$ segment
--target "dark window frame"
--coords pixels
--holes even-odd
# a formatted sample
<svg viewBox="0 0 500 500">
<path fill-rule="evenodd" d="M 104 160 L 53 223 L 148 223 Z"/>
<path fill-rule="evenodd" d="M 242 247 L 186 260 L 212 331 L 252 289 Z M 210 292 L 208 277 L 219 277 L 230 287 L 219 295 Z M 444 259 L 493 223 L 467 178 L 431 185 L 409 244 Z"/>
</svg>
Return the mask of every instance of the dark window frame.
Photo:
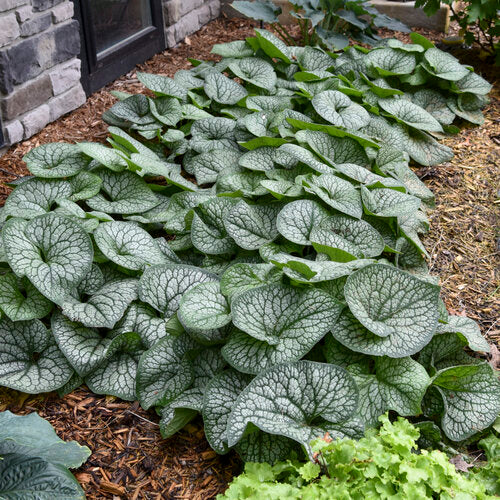
<svg viewBox="0 0 500 500">
<path fill-rule="evenodd" d="M 161 0 L 149 0 L 151 7 L 152 26 L 144 29 L 142 31 L 105 51 L 105 55 L 98 59 L 95 41 L 95 35 L 92 24 L 92 18 L 88 0 L 73 0 L 75 7 L 75 17 L 80 25 L 80 35 L 81 41 L 80 58 L 82 62 L 81 79 L 83 88 L 88 96 L 129 71 L 137 64 L 145 61 L 155 54 L 164 50 L 166 46 L 165 41 Z"/>
</svg>

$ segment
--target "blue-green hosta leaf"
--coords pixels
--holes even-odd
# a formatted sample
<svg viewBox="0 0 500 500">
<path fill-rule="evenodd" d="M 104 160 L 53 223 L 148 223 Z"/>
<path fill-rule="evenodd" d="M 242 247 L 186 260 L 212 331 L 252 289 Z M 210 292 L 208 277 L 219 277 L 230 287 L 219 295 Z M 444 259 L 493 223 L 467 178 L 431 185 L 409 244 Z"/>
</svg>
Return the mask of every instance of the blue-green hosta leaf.
<svg viewBox="0 0 500 500">
<path fill-rule="evenodd" d="M 85 495 L 77 480 L 68 470 L 61 466 L 49 462 L 40 457 L 14 452 L 3 455 L 0 464 L 0 497 L 7 499 L 43 499 L 64 500 L 83 500 Z"/>
<path fill-rule="evenodd" d="M 137 333 L 130 332 L 121 334 L 113 339 L 108 354 L 103 362 L 91 373 L 86 377 L 85 382 L 89 389 L 96 394 L 100 394 L 113 395 L 125 400 L 130 401 L 137 399 L 135 387 L 135 384 L 139 359 L 144 350 L 142 346 L 141 339 Z"/>
<path fill-rule="evenodd" d="M 242 99 L 248 94 L 245 88 L 233 80 L 220 73 L 214 71 L 206 76 L 205 81 L 204 90 L 208 97 L 221 104 L 230 105 L 235 104 Z"/>
<path fill-rule="evenodd" d="M 208 200 L 199 204 L 195 211 L 191 228 L 191 237 L 194 247 L 200 251 L 210 255 L 229 253 L 237 249 L 236 244 L 228 233 L 224 223 L 224 219 L 230 211 L 238 202 L 234 199 L 225 197 L 221 197 Z"/>
<path fill-rule="evenodd" d="M 0 385 L 31 394 L 54 391 L 62 386 L 69 380 L 73 373 L 73 369 L 68 364 L 63 354 L 58 348 L 53 337 L 40 320 L 23 321 L 13 322 L 5 318 L 0 321 L 0 333 L 2 340 L 0 347 Z"/>
<path fill-rule="evenodd" d="M 250 380 L 250 377 L 234 370 L 228 370 L 214 377 L 207 385 L 203 399 L 203 407 L 202 412 L 205 434 L 210 445 L 218 454 L 224 454 L 228 452 L 227 441 L 227 420 L 234 404 L 238 396 L 247 385 Z"/>
<path fill-rule="evenodd" d="M 234 325 L 247 333 L 235 332 L 222 350 L 224 357 L 233 367 L 245 373 L 258 373 L 272 365 L 298 360 L 305 354 L 321 339 L 337 318 L 343 306 L 327 293 L 316 289 L 303 290 L 279 284 L 273 284 L 251 289 L 235 296 L 232 301 L 231 307 Z"/>
<path fill-rule="evenodd" d="M 194 377 L 193 368 L 191 362 L 186 355 L 193 348 L 194 344 L 185 333 L 179 337 L 165 337 L 144 353 L 140 359 L 137 380 L 137 396 L 142 408 L 147 409 L 157 403 L 164 404 L 171 401 L 177 397 L 192 384 Z"/>
<path fill-rule="evenodd" d="M 341 50 L 349 45 L 349 41 L 348 37 L 340 33 L 331 31 L 332 30 L 326 30 L 319 25 L 316 29 L 316 33 L 324 44 L 331 50 Z"/>
<path fill-rule="evenodd" d="M 164 125 L 171 127 L 175 127 L 179 121 L 183 118 L 182 107 L 178 100 L 174 98 L 164 97 L 160 97 L 155 99 L 149 99 L 149 106 L 151 111 L 151 115 Z M 202 85 L 204 81 L 200 80 Z"/>
<path fill-rule="evenodd" d="M 262 59 L 255 57 L 248 57 L 250 58 L 238 59 L 229 64 L 229 69 L 238 77 L 243 80 L 248 82 L 253 85 L 271 91 L 275 88 L 277 78 L 272 65 Z"/>
<path fill-rule="evenodd" d="M 220 287 L 223 294 L 230 300 L 238 294 L 250 289 L 269 284 L 281 281 L 282 273 L 273 264 L 256 264 L 238 263 L 229 267 L 224 273 L 221 278 Z"/>
<path fill-rule="evenodd" d="M 201 153 L 217 149 L 232 149 L 239 150 L 238 146 L 236 142 L 234 133 L 236 125 L 235 121 L 227 118 L 215 117 L 200 119 L 194 122 L 191 128 L 192 138 L 190 142 L 191 147 L 196 151 Z"/>
<path fill-rule="evenodd" d="M 215 282 L 209 282 L 196 285 L 183 295 L 179 304 L 178 315 L 179 320 L 186 330 L 192 329 L 199 330 L 209 330 L 221 328 L 228 324 L 231 320 L 231 312 L 227 300 L 221 292 L 219 283 Z"/>
<path fill-rule="evenodd" d="M 97 245 L 101 252 L 111 261 L 127 269 L 136 270 L 140 270 L 149 265 L 156 265 L 168 263 L 169 259 L 164 254 L 161 250 L 158 244 L 148 232 L 132 222 L 118 221 L 101 223 L 94 233 L 94 238 Z"/>
<path fill-rule="evenodd" d="M 75 175 L 81 170 L 86 168 L 90 160 L 83 155 L 77 145 L 66 143 L 51 143 L 44 144 L 33 149 L 23 157 L 23 161 L 25 161 L 30 172 L 35 176 L 43 178 L 56 178 L 69 177 Z"/>
<path fill-rule="evenodd" d="M 316 95 L 311 102 L 315 110 L 321 117 L 339 127 L 344 127 L 349 130 L 356 130 L 367 125 L 370 119 L 367 111 L 361 106 L 351 101 L 344 93 L 334 90 L 328 90 Z"/>
<path fill-rule="evenodd" d="M 270 32 L 266 30 L 262 29 L 255 29 L 255 31 L 260 47 L 269 57 L 281 59 L 285 63 L 291 64 L 290 56 L 290 48 L 279 38 L 274 35 Z"/>
<path fill-rule="evenodd" d="M 241 157 L 241 153 L 232 149 L 228 150 L 223 149 L 219 149 L 197 155 L 189 160 L 189 166 L 196 178 L 197 184 L 215 183 L 220 172 L 227 169 L 236 168 Z"/>
<path fill-rule="evenodd" d="M 476 73 L 469 71 L 466 76 L 452 84 L 452 88 L 458 91 L 463 93 L 468 92 L 475 94 L 482 95 L 486 95 L 492 90 L 492 85 L 483 78 Z"/>
<path fill-rule="evenodd" d="M 142 178 L 131 172 L 114 172 L 105 168 L 97 171 L 102 180 L 101 192 L 87 200 L 87 204 L 92 209 L 112 214 L 133 214 L 150 210 L 159 204 L 159 201 Z"/>
<path fill-rule="evenodd" d="M 137 72 L 137 77 L 142 84 L 159 96 L 164 96 L 175 97 L 182 100 L 186 99 L 187 95 L 187 89 L 180 85 L 172 79 L 168 77 L 160 75 Z"/>
<path fill-rule="evenodd" d="M 11 321 L 26 321 L 28 320 L 42 318 L 49 314 L 53 306 L 50 300 L 43 296 L 31 282 L 26 277 L 18 278 L 12 273 L 0 275 L 0 308 Z"/>
<path fill-rule="evenodd" d="M 14 452 L 39 457 L 53 464 L 69 468 L 77 468 L 85 462 L 92 452 L 88 447 L 79 445 L 76 441 L 65 442 L 59 438 L 50 423 L 36 413 L 20 416 L 14 414 L 7 410 L 0 414 L 0 454 Z"/>
<path fill-rule="evenodd" d="M 404 98 L 396 97 L 392 97 L 384 99 L 379 99 L 378 104 L 382 109 L 393 116 L 400 121 L 410 126 L 421 130 L 438 132 L 442 132 L 443 130 L 438 120 L 425 110 L 418 105 Z"/>
<path fill-rule="evenodd" d="M 430 340 L 437 327 L 439 287 L 418 279 L 408 273 L 387 265 L 376 264 L 362 268 L 349 276 L 344 289 L 345 297 L 350 310 L 359 321 L 371 332 L 381 337 L 403 336 L 409 338 Z"/>
<path fill-rule="evenodd" d="M 395 75 L 406 75 L 412 73 L 416 65 L 416 59 L 414 54 L 390 48 L 384 48 L 380 49 L 372 50 L 365 55 L 367 65 L 375 70 L 380 76 L 385 77 Z"/>
<path fill-rule="evenodd" d="M 342 262 L 353 260 L 356 258 L 366 258 L 375 257 L 381 254 L 385 247 L 384 241 L 381 235 L 366 221 L 354 219 L 341 215 L 335 215 L 323 220 L 313 228 L 310 234 L 310 239 L 315 249 L 319 252 L 326 253 L 333 260 Z"/>
<path fill-rule="evenodd" d="M 445 80 L 454 81 L 458 81 L 465 77 L 470 71 L 464 66 L 453 56 L 436 48 L 429 48 L 424 54 L 424 67 L 428 72 L 437 77 Z"/>
<path fill-rule="evenodd" d="M 333 438 L 347 435 L 342 431 L 342 423 L 348 421 L 353 415 L 357 406 L 358 395 L 355 382 L 345 370 L 338 366 L 307 361 L 300 361 L 292 364 L 277 366 L 257 376 L 242 392 L 238 397 L 228 419 L 227 431 L 228 445 L 233 446 L 242 438 L 249 423 L 253 424 L 265 432 L 281 435 L 297 441 L 310 451 L 309 444 L 312 439 L 323 436 L 328 431 Z"/>
<path fill-rule="evenodd" d="M 444 125 L 450 125 L 454 119 L 454 113 L 447 107 L 447 100 L 439 91 L 432 89 L 422 89 L 411 95 L 412 102 L 418 105 L 429 113 L 440 123 Z"/>
<path fill-rule="evenodd" d="M 443 399 L 444 405 L 444 411 L 441 423 L 442 428 L 447 437 L 454 441 L 461 441 L 489 427 L 496 419 L 500 411 L 500 382 L 488 362 L 474 365 L 450 367 L 440 371 L 433 380 L 433 386 L 437 388 Z"/>
<path fill-rule="evenodd" d="M 278 21 L 278 15 L 281 14 L 281 8 L 277 6 L 272 2 L 268 0 L 260 0 L 251 2 L 249 1 L 237 0 L 231 4 L 232 7 L 242 14 L 248 17 L 259 21 L 263 21 L 269 23 L 273 23 Z M 218 53 L 224 57 L 229 57 L 224 53 L 220 54 L 218 51 L 214 53 Z M 253 49 L 252 54 L 253 56 Z"/>
<path fill-rule="evenodd" d="M 459 316 L 449 316 L 446 324 L 440 323 L 439 322 L 436 333 L 440 334 L 450 332 L 460 333 L 467 341 L 469 348 L 475 351 L 484 352 L 490 352 L 490 347 L 486 339 L 481 334 L 480 328 L 476 322 L 470 318 Z"/>
<path fill-rule="evenodd" d="M 115 325 L 122 317 L 126 309 L 132 301 L 137 299 L 137 286 L 138 282 L 136 279 L 118 280 L 106 284 L 92 295 L 85 302 L 81 302 L 74 300 L 68 300 L 62 304 L 62 313 L 73 321 L 77 321 L 88 327 L 103 328 L 112 329 Z"/>
<path fill-rule="evenodd" d="M 19 276 L 26 276 L 44 296 L 56 303 L 60 304 L 84 278 L 91 268 L 93 257 L 93 248 L 90 238 L 82 227 L 68 218 L 52 213 L 35 217 L 30 221 L 25 221 L 21 219 L 10 219 L 4 226 L 2 232 L 3 243 L 9 264 L 13 271 Z"/>
<path fill-rule="evenodd" d="M 361 189 L 361 194 L 364 205 L 369 214 L 379 217 L 395 217 L 411 215 L 415 213 L 419 208 L 421 204 L 421 200 L 414 196 L 406 194 L 396 190 L 380 188 L 369 190 L 363 186 Z"/>
<path fill-rule="evenodd" d="M 374 374 L 354 374 L 359 392 L 359 404 L 358 413 L 367 424 L 372 426 L 377 425 L 378 417 L 390 409 L 404 416 L 417 415 L 421 413 L 420 404 L 431 381 L 424 367 L 409 357 L 397 359 L 385 357 L 375 357 Z"/>
<path fill-rule="evenodd" d="M 309 245 L 311 232 L 314 227 L 318 225 L 329 216 L 328 211 L 315 201 L 311 200 L 298 200 L 287 204 L 279 213 L 276 222 L 279 233 L 290 241 L 300 244 Z"/>
<path fill-rule="evenodd" d="M 152 306 L 166 318 L 170 317 L 177 312 L 180 301 L 184 293 L 197 284 L 218 281 L 218 277 L 214 274 L 208 272 L 194 266 L 169 264 L 169 265 L 151 267 L 145 270 L 139 282 L 139 294 L 140 300 Z"/>
<path fill-rule="evenodd" d="M 323 174 L 319 176 L 311 176 L 306 179 L 302 180 L 302 185 L 307 192 L 314 194 L 326 203 L 335 209 L 350 216 L 360 219 L 362 215 L 362 207 L 360 194 L 351 183 L 332 174 Z"/>
<path fill-rule="evenodd" d="M 264 244 L 272 241 L 277 237 L 278 233 L 276 226 L 276 219 L 281 207 L 280 205 L 249 205 L 242 200 L 229 210 L 224 217 L 224 225 L 229 236 L 235 241 L 238 246 L 247 250 L 257 250 Z"/>
<path fill-rule="evenodd" d="M 58 180 L 31 178 L 16 187 L 6 201 L 3 212 L 4 217 L 20 217 L 28 219 L 50 212 L 52 206 L 56 200 L 68 198 L 72 195 L 71 184 L 65 180 Z"/>
<path fill-rule="evenodd" d="M 250 57 L 254 55 L 254 51 L 248 43 L 244 40 L 238 40 L 219 44 L 215 44 L 212 48 L 211 53 L 219 55 L 225 58 L 237 58 Z"/>
<path fill-rule="evenodd" d="M 300 130 L 296 135 L 298 142 L 307 143 L 318 155 L 321 158 L 328 163 L 338 164 L 347 163 L 352 163 L 363 166 L 367 165 L 370 163 L 363 147 L 355 140 L 349 137 L 334 137 L 323 132 L 311 130 Z"/>
</svg>

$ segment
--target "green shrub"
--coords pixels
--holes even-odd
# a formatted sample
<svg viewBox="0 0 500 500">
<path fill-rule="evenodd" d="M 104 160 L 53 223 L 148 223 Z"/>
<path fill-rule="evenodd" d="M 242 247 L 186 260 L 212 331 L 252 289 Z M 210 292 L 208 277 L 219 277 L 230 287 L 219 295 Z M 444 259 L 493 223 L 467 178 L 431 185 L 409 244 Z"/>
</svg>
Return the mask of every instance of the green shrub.
<svg viewBox="0 0 500 500">
<path fill-rule="evenodd" d="M 378 28 L 383 27 L 398 31 L 409 32 L 408 27 L 399 21 L 379 12 L 366 0 L 290 0 L 291 15 L 295 17 L 301 29 L 302 41 L 305 45 L 313 45 L 320 44 L 329 49 L 340 50 L 349 45 L 349 38 L 370 45 L 376 44 L 380 39 L 376 34 Z M 235 1 L 231 4 L 236 10 L 250 18 L 270 24 L 278 32 L 285 42 L 294 45 L 296 45 L 286 26 L 280 23 L 278 17 L 281 13 L 282 9 L 269 0 L 245 1 Z"/>
<path fill-rule="evenodd" d="M 24 159 L 34 177 L 21 179 L 3 207 L 2 254 L 4 274 L 0 276 L 0 384 L 26 392 L 69 391 L 83 382 L 95 393 L 114 395 L 160 411 L 163 436 L 171 435 L 201 412 L 210 445 L 221 454 L 235 446 L 244 458 L 254 460 L 286 457 L 291 449 L 323 434 L 356 437 L 389 409 L 406 416 L 424 413 L 440 422 L 447 437 L 458 442 L 490 426 L 500 409 L 499 383 L 489 365 L 462 349 L 484 352 L 490 348 L 472 319 L 447 315 L 435 277 L 429 276 L 420 236 L 429 229 L 425 210 L 434 197 L 409 167 L 409 157 L 428 165 L 449 159 L 452 153 L 431 136 L 453 121 L 460 102 L 468 102 L 476 119 L 489 84 L 420 37 L 420 44 L 404 45 L 394 41 L 367 53 L 352 48 L 336 59 L 321 49 L 290 47 L 267 31 L 257 29 L 255 38 L 214 47 L 225 58 L 216 64 L 198 61 L 192 71 L 179 71 L 174 78 L 138 73 L 138 77 L 156 96 L 126 95 L 107 112 L 111 148 L 98 143 L 47 144 L 31 150 Z"/>
<path fill-rule="evenodd" d="M 500 33 L 500 5 L 498 0 L 467 0 L 463 1 L 458 4 L 451 0 L 417 0 L 414 6 L 423 8 L 427 15 L 433 15 L 440 7 L 441 3 L 448 5 L 452 13 L 452 20 L 457 21 L 460 27 L 460 35 L 464 37 L 464 42 L 469 45 L 476 44 L 487 54 L 495 56 L 496 64 L 500 64 L 500 43 L 499 39 Z"/>
<path fill-rule="evenodd" d="M 217 496 L 218 500 L 249 499 L 280 500 L 284 498 L 301 500 L 326 499 L 346 500 L 363 499 L 446 499 L 478 500 L 497 497 L 489 496 L 481 479 L 473 476 L 469 478 L 457 472 L 444 453 L 437 450 L 428 451 L 417 447 L 419 431 L 402 417 L 392 424 L 385 415 L 380 418 L 383 424 L 380 431 L 369 430 L 363 438 L 357 441 L 348 438 L 319 440 L 312 443 L 315 462 L 286 461 L 272 465 L 265 463 L 246 463 L 244 473 L 234 478 L 225 494 Z"/>
</svg>

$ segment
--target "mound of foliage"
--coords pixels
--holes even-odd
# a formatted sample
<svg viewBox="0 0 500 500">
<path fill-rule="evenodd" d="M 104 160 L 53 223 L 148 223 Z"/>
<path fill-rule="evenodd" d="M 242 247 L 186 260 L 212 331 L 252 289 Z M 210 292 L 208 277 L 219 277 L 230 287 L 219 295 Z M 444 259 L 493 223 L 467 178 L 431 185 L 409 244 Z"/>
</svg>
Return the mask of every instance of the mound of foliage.
<svg viewBox="0 0 500 500">
<path fill-rule="evenodd" d="M 78 468 L 85 462 L 91 453 L 88 447 L 80 446 L 76 441 L 64 442 L 58 437 L 53 428 L 48 422 L 34 413 L 24 416 L 17 416 L 8 411 L 2 411 L 0 415 L 0 499 L 31 499 L 52 498 L 56 500 L 80 500 L 85 498 L 84 493 L 74 476 L 69 472 L 67 468 Z"/>
<path fill-rule="evenodd" d="M 29 393 L 58 390 L 62 395 L 84 382 L 94 393 L 114 395 L 159 410 L 163 436 L 170 436 L 201 412 L 209 445 L 220 454 L 234 447 L 247 460 L 284 458 L 299 443 L 310 452 L 309 441 L 327 432 L 334 437 L 358 437 L 388 409 L 409 417 L 424 414 L 438 421 L 447 437 L 459 442 L 490 426 L 500 410 L 500 385 L 489 364 L 463 350 L 486 352 L 490 348 L 472 319 L 447 315 L 435 277 L 429 276 L 419 235 L 429 230 L 425 208 L 434 198 L 408 166 L 408 156 L 427 165 L 448 159 L 452 153 L 429 134 L 440 133 L 458 115 L 478 118 L 488 83 L 422 38 L 408 46 L 395 41 L 372 51 L 351 48 L 338 57 L 315 48 L 289 47 L 267 31 L 256 30 L 256 38 L 216 46 L 213 51 L 225 57 L 219 64 L 197 61 L 191 71 L 179 71 L 174 78 L 140 73 L 138 77 L 156 96 L 126 95 L 106 113 L 112 149 L 99 143 L 47 144 L 34 149 L 24 157 L 33 177 L 20 179 L 3 207 L 2 255 L 5 271 L 0 277 L 0 384 Z"/>
<path fill-rule="evenodd" d="M 407 26 L 399 21 L 379 12 L 368 0 L 290 0 L 290 14 L 296 19 L 301 31 L 302 42 L 306 45 L 313 45 L 320 44 L 331 50 L 343 49 L 349 45 L 349 38 L 370 45 L 376 44 L 381 38 L 376 34 L 378 28 L 387 28 L 392 30 L 406 32 L 410 31 Z M 296 44 L 286 26 L 280 23 L 278 17 L 282 12 L 281 8 L 270 0 L 238 1 L 231 3 L 232 7 L 249 18 L 268 23 L 278 32 L 284 41 L 292 45 Z"/>
<path fill-rule="evenodd" d="M 383 424 L 379 431 L 371 429 L 358 441 L 346 438 L 333 440 L 329 438 L 313 441 L 312 446 L 316 463 L 295 461 L 279 462 L 273 465 L 265 463 L 246 463 L 244 472 L 233 480 L 225 494 L 217 496 L 218 500 L 243 499 L 257 499 L 278 500 L 284 498 L 302 500 L 324 498 L 333 498 L 341 500 L 362 499 L 403 499 L 407 498 L 430 499 L 436 498 L 445 499 L 457 498 L 475 500 L 491 498 L 484 482 L 471 473 L 468 477 L 457 472 L 444 453 L 437 450 L 428 451 L 418 447 L 419 430 L 401 417 L 392 424 L 385 414 L 380 419 Z M 496 459 L 492 459 L 487 467 L 499 466 L 498 453 Z M 491 436 L 490 440 L 494 440 L 498 448 L 499 440 Z"/>
</svg>

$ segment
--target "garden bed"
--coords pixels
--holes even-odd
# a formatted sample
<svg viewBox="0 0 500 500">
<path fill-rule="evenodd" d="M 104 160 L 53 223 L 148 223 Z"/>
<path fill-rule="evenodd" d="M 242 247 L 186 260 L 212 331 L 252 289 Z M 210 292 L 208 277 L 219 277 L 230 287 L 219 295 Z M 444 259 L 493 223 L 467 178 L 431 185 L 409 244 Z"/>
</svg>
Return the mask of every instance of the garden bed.
<svg viewBox="0 0 500 500">
<path fill-rule="evenodd" d="M 135 403 L 125 403 L 113 397 L 100 397 L 80 389 L 60 400 L 53 396 L 29 396 L 24 399 L 13 391 L 0 392 L 0 410 L 9 409 L 21 414 L 36 410 L 54 425 L 63 439 L 76 439 L 93 450 L 93 455 L 77 474 L 89 498 L 121 496 L 128 498 L 210 498 L 223 489 L 239 465 L 236 455 L 217 456 L 203 438 L 203 430 L 195 423 L 168 441 L 161 440 L 154 412 L 146 413 Z M 437 196 L 437 208 L 432 214 L 431 232 L 426 239 L 432 273 L 440 276 L 447 305 L 451 314 L 467 315 L 480 323 L 483 333 L 489 341 L 498 344 L 500 334 L 498 320 L 500 305 L 498 286 L 498 235 L 494 228 L 499 214 L 499 205 L 495 203 L 499 181 L 500 107 L 498 77 L 490 68 L 477 66 L 475 70 L 496 85 L 491 95 L 492 102 L 485 111 L 486 121 L 482 127 L 463 130 L 458 136 L 444 140 L 456 155 L 450 162 L 434 167 L 420 168 L 417 172 Z M 28 174 L 20 159 L 28 150 L 43 143 L 57 141 L 106 140 L 106 126 L 99 116 L 115 102 L 108 90 L 137 91 L 143 88 L 131 72 L 91 97 L 83 107 L 46 128 L 36 136 L 12 149 L 0 159 L 1 181 L 10 181 L 19 175 Z M 176 49 L 158 55 L 140 67 L 142 71 L 173 75 L 178 69 L 190 67 L 186 57 L 210 58 L 209 50 L 213 44 L 246 37 L 252 33 L 252 23 L 240 20 L 228 21 L 220 19 L 207 26 Z M 427 36 L 436 39 L 431 33 L 423 32 Z M 7 188 L 2 188 L 2 194 L 7 195 Z"/>
</svg>

